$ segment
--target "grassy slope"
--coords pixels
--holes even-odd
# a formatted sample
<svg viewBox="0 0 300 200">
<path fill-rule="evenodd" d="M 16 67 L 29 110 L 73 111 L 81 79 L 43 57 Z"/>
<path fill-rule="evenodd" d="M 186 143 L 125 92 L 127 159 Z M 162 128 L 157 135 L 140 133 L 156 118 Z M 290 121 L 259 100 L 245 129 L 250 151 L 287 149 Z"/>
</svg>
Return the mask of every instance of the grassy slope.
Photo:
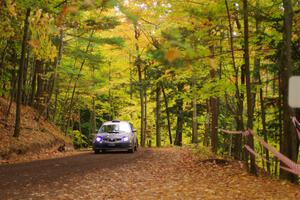
<svg viewBox="0 0 300 200">
<path fill-rule="evenodd" d="M 56 126 L 49 122 L 41 118 L 39 122 L 35 119 L 37 115 L 36 111 L 30 107 L 26 106 L 22 107 L 21 118 L 21 134 L 19 138 L 12 137 L 14 131 L 15 113 L 15 105 L 13 104 L 8 118 L 5 121 L 5 116 L 8 108 L 9 102 L 1 97 L 0 100 L 0 159 L 9 159 L 13 156 L 26 154 L 31 153 L 37 153 L 37 154 L 46 150 L 50 150 L 52 149 L 57 150 L 58 147 L 64 144 L 68 147 L 72 147 L 72 143 L 71 139 L 65 136 Z"/>
</svg>

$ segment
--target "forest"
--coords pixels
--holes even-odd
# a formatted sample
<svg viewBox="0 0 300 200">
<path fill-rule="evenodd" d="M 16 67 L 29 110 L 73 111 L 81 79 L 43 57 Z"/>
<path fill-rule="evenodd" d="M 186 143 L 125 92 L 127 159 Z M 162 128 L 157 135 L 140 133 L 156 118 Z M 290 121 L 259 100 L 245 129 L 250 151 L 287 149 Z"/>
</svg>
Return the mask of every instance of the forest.
<svg viewBox="0 0 300 200">
<path fill-rule="evenodd" d="M 7 111 L 7 115 L 11 112 L 11 104 L 16 103 L 16 115 L 14 137 L 20 136 L 21 105 L 30 106 L 38 111 L 37 121 L 49 120 L 71 137 L 76 148 L 90 147 L 93 137 L 103 122 L 115 119 L 129 120 L 137 128 L 140 147 L 154 147 L 195 145 L 210 148 L 213 153 L 226 156 L 249 163 L 249 171 L 255 175 L 259 167 L 271 176 L 278 177 L 297 183 L 299 176 L 287 169 L 287 165 L 281 161 L 261 143 L 260 138 L 295 163 L 299 162 L 299 140 L 292 118 L 296 120 L 300 117 L 299 110 L 290 108 L 288 104 L 288 81 L 290 77 L 300 73 L 300 1 L 295 0 L 52 0 L 0 0 L 0 96 L 10 102 Z M 238 131 L 248 131 L 254 134 L 242 134 Z"/>
</svg>

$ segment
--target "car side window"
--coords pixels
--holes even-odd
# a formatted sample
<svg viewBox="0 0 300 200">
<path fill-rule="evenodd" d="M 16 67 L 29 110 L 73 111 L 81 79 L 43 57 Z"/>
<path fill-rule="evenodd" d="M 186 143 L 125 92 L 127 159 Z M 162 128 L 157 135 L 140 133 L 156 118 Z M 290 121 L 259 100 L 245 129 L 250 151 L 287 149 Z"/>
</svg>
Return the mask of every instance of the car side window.
<svg viewBox="0 0 300 200">
<path fill-rule="evenodd" d="M 133 133 L 134 129 L 134 128 L 132 124 L 130 123 L 131 130 Z"/>
</svg>

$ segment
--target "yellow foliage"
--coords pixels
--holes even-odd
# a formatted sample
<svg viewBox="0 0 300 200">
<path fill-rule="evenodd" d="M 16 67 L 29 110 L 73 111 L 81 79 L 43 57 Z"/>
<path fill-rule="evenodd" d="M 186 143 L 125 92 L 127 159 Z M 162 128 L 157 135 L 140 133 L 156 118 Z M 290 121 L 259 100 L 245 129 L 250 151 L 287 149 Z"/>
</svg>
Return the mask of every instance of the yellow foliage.
<svg viewBox="0 0 300 200">
<path fill-rule="evenodd" d="M 78 6 L 74 5 L 66 7 L 66 12 L 69 13 L 76 13 L 78 10 L 79 9 Z"/>
<path fill-rule="evenodd" d="M 11 0 L 8 0 L 7 3 L 7 9 L 10 16 L 16 16 L 17 12 L 16 11 L 16 2 L 13 1 L 12 3 Z"/>
<path fill-rule="evenodd" d="M 191 88 L 190 85 L 185 85 L 184 87 L 184 91 L 189 92 Z"/>
<path fill-rule="evenodd" d="M 40 9 L 35 12 L 35 13 L 31 18 L 30 22 L 32 34 L 31 35 L 31 40 L 27 43 L 29 43 L 29 45 L 33 47 L 33 51 L 38 59 L 45 60 L 49 60 L 53 61 L 56 56 L 57 49 L 51 40 L 51 36 L 52 36 L 58 33 L 50 27 L 52 26 L 53 28 L 54 21 L 53 17 L 49 14 L 45 13 Z"/>
<path fill-rule="evenodd" d="M 28 44 L 32 47 L 35 48 L 39 48 L 40 46 L 39 41 L 35 40 L 30 40 L 29 42 L 28 40 Z"/>
<path fill-rule="evenodd" d="M 176 48 L 170 48 L 165 54 L 165 58 L 170 62 L 172 62 L 179 58 L 180 58 L 181 54 L 179 50 Z"/>
</svg>

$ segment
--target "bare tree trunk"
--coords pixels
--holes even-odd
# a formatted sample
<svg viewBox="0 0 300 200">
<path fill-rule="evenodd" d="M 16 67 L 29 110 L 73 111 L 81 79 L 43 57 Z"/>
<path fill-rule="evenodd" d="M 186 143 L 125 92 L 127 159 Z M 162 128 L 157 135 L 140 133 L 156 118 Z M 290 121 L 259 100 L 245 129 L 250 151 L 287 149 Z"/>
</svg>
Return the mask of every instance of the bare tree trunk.
<svg viewBox="0 0 300 200">
<path fill-rule="evenodd" d="M 132 56 L 133 55 L 129 54 L 129 58 L 130 74 L 130 105 L 132 105 L 133 97 L 133 77 L 132 62 Z M 131 111 L 130 116 L 132 120 L 133 118 L 133 114 Z"/>
<path fill-rule="evenodd" d="M 95 100 L 95 95 L 93 95 L 92 100 L 92 106 L 91 123 L 91 129 L 90 136 L 93 136 L 96 132 L 96 117 Z M 93 65 L 92 67 L 92 77 L 93 81 L 95 77 L 95 69 Z M 111 80 L 110 67 L 110 62 L 109 64 L 109 84 Z M 109 98 L 111 98 L 110 93 L 110 85 L 109 88 Z M 79 110 L 79 116 L 80 114 L 80 108 Z"/>
<path fill-rule="evenodd" d="M 218 98 L 213 96 L 211 97 L 210 98 L 211 117 L 211 148 L 213 153 L 217 153 L 218 147 L 218 115 L 219 111 L 218 104 Z M 210 58 L 211 68 L 210 72 L 211 80 L 215 81 L 216 77 L 216 72 L 217 74 L 216 68 L 214 51 L 214 47 L 212 45 L 210 48 L 211 54 Z"/>
<path fill-rule="evenodd" d="M 34 105 L 35 108 L 39 111 L 40 111 L 42 105 L 43 91 L 44 80 L 42 76 L 43 76 L 44 72 L 44 65 L 42 61 L 38 60 L 36 61 L 36 65 L 37 81 L 37 90 L 35 96 L 36 101 Z"/>
<path fill-rule="evenodd" d="M 260 87 L 259 91 L 260 105 L 261 114 L 262 126 L 262 130 L 264 138 L 264 141 L 268 142 L 267 132 L 266 117 L 266 109 L 264 104 L 263 91 L 262 87 Z M 254 77 L 254 82 L 259 84 L 260 86 L 262 85 L 261 76 L 260 74 L 261 62 L 259 55 L 256 51 L 255 53 L 254 68 L 254 74 L 253 79 Z M 261 21 L 259 18 L 259 12 L 257 9 L 256 14 L 255 20 L 256 22 L 256 33 L 258 37 L 261 31 Z M 267 171 L 270 175 L 271 174 L 270 167 L 269 153 L 268 149 L 262 147 L 266 155 L 266 159 L 267 161 L 266 163 Z M 260 9 L 260 0 L 256 0 L 256 8 Z M 261 49 L 260 46 L 261 46 L 261 42 L 259 41 L 257 45 L 259 46 L 259 49 Z M 255 106 L 255 99 L 256 93 L 254 93 L 254 103 L 253 103 Z M 264 165 L 264 160 L 262 160 L 263 162 L 263 167 Z"/>
<path fill-rule="evenodd" d="M 27 105 L 32 106 L 34 105 L 35 95 L 36 86 L 37 74 L 36 63 L 39 61 L 35 60 L 33 66 L 33 73 L 31 83 L 31 92 L 29 102 L 29 104 Z"/>
<path fill-rule="evenodd" d="M 248 119 L 247 120 L 247 128 L 252 129 L 253 129 L 253 123 L 254 103 L 253 94 L 251 90 L 251 81 L 250 68 L 249 47 L 249 34 L 248 25 L 249 27 L 248 20 L 248 0 L 243 0 L 244 20 L 244 52 L 245 68 L 246 82 L 247 102 L 247 115 Z M 250 172 L 253 174 L 257 174 L 256 169 L 255 160 L 255 156 L 251 154 L 250 155 Z M 247 142 L 249 146 L 253 149 L 254 149 L 254 145 L 253 136 L 249 134 Z"/>
<path fill-rule="evenodd" d="M 218 147 L 218 99 L 216 97 L 212 97 L 210 98 L 211 110 L 211 144 L 212 152 L 217 153 Z"/>
<path fill-rule="evenodd" d="M 147 95 L 147 90 L 146 85 L 143 90 L 144 92 L 144 118 L 143 120 L 144 126 L 145 140 L 150 136 L 148 131 L 147 128 L 147 108 L 148 104 Z M 146 70 L 144 76 L 146 79 Z M 151 138 L 150 141 L 151 143 Z"/>
<path fill-rule="evenodd" d="M 115 115 L 113 103 L 113 98 L 111 88 L 111 79 L 112 81 L 111 76 L 111 63 L 109 60 L 109 92 L 108 90 L 109 94 L 109 102 L 110 108 L 109 106 L 110 110 L 110 120 L 113 120 L 115 117 Z"/>
<path fill-rule="evenodd" d="M 27 50 L 26 49 L 27 55 L 27 57 L 24 65 L 23 80 L 23 86 L 22 99 L 23 104 L 26 105 L 27 103 L 27 98 L 28 98 L 26 89 L 27 75 L 28 71 L 27 73 L 29 67 L 30 57 L 30 51 L 28 47 L 26 48 Z"/>
<path fill-rule="evenodd" d="M 138 72 L 139 87 L 140 101 L 141 116 L 140 120 L 141 126 L 140 128 L 141 132 L 140 138 L 142 147 L 145 147 L 145 142 L 146 138 L 145 131 L 145 125 L 144 121 L 145 115 L 144 96 L 142 80 L 142 65 L 140 56 L 140 52 L 138 42 L 140 35 L 140 31 L 138 27 L 136 25 L 135 28 L 135 33 L 136 45 L 135 43 L 137 58 L 136 56 L 135 64 L 137 68 Z"/>
<path fill-rule="evenodd" d="M 17 94 L 16 109 L 16 113 L 15 128 L 13 136 L 15 137 L 19 137 L 20 133 L 21 111 L 21 102 L 23 86 L 22 87 L 23 79 L 22 81 L 25 61 L 25 53 L 27 45 L 28 34 L 29 24 L 30 8 L 27 8 L 26 11 L 26 15 L 24 23 L 24 29 L 22 45 L 21 57 L 19 70 L 18 77 L 18 85 Z"/>
<path fill-rule="evenodd" d="M 78 119 L 79 117 L 78 122 L 78 128 L 80 132 L 81 133 L 82 133 L 82 129 L 81 120 L 81 112 L 79 108 L 78 110 Z M 94 133 L 97 133 L 97 129 L 96 132 Z M 95 122 L 95 124 L 96 124 L 96 123 Z M 96 125 L 95 126 L 96 128 Z"/>
<path fill-rule="evenodd" d="M 198 129 L 197 116 L 198 118 L 197 113 L 197 103 L 196 88 L 197 90 L 196 85 L 196 80 L 195 73 L 193 73 L 192 78 L 193 97 L 192 104 L 193 109 L 192 126 L 192 143 L 198 143 Z"/>
<path fill-rule="evenodd" d="M 176 100 L 177 115 L 177 119 L 176 134 L 174 144 L 178 146 L 182 146 L 182 136 L 183 128 L 184 118 L 183 105 L 183 101 L 182 97 L 180 97 L 180 95 L 182 95 L 183 90 L 184 86 L 184 84 L 183 83 L 179 83 L 177 86 L 178 92 L 179 93 L 179 97 Z"/>
<path fill-rule="evenodd" d="M 211 134 L 211 130 L 210 126 L 211 128 L 210 112 L 211 108 L 210 110 L 210 104 L 209 100 L 206 100 L 207 113 L 206 116 L 205 129 L 204 138 L 203 145 L 207 147 L 209 146 L 209 136 L 211 135 L 210 132 Z"/>
<path fill-rule="evenodd" d="M 262 124 L 263 130 L 262 128 L 264 139 L 267 143 L 268 142 L 267 131 L 266 116 L 266 112 L 265 108 L 266 110 L 264 103 L 263 93 L 263 89 L 261 87 L 259 92 L 260 94 L 260 102 L 261 114 Z M 270 175 L 271 174 L 270 167 L 269 151 L 266 149 L 264 149 L 266 156 L 267 163 L 266 161 L 267 171 Z M 259 82 L 260 86 L 262 84 L 261 77 L 259 77 Z"/>
<path fill-rule="evenodd" d="M 91 133 L 90 133 L 91 135 L 96 133 L 96 119 L 95 104 L 95 97 L 93 97 L 92 100 L 92 107 L 91 122 Z"/>
<path fill-rule="evenodd" d="M 292 52 L 291 45 L 292 31 L 293 17 L 292 0 L 283 0 L 284 14 L 283 40 L 283 44 L 281 52 L 280 64 L 281 70 L 281 81 L 282 83 L 281 92 L 283 100 L 283 127 L 282 146 L 280 151 L 289 158 L 297 163 L 299 147 L 298 149 L 298 140 L 293 126 L 291 122 L 290 117 L 294 115 L 293 110 L 289 107 L 288 102 L 288 81 L 291 74 L 293 64 L 292 63 Z M 297 183 L 298 181 L 298 177 L 292 173 L 280 170 L 280 178 L 286 179 L 292 182 Z M 279 165 L 284 166 L 284 164 L 282 163 Z"/>
<path fill-rule="evenodd" d="M 158 83 L 157 82 L 156 91 L 156 146 L 159 147 L 161 146 L 161 139 L 160 126 L 161 116 L 160 118 L 161 114 L 161 102 L 160 98 L 161 94 L 160 84 Z"/>
<path fill-rule="evenodd" d="M 52 121 L 55 122 L 57 111 L 58 101 L 59 89 L 60 88 L 56 87 L 55 92 L 55 96 L 54 107 L 52 115 Z"/>
<path fill-rule="evenodd" d="M 166 96 L 165 90 L 163 85 L 162 83 L 161 87 L 163 95 L 166 112 L 167 118 L 167 125 L 168 129 L 169 139 L 170 144 L 172 144 L 173 143 L 172 138 L 171 127 L 170 116 L 168 104 L 168 100 Z"/>
<path fill-rule="evenodd" d="M 278 143 L 279 141 L 280 152 L 282 152 L 283 144 L 282 145 L 283 128 L 283 107 L 282 109 L 283 101 L 281 89 L 282 88 L 281 73 L 279 69 L 278 76 L 278 86 L 280 91 L 279 92 L 279 105 L 280 105 L 278 109 L 279 128 L 279 132 L 277 137 L 275 137 L 275 142 Z M 281 174 L 281 172 L 278 173 L 278 169 L 280 164 L 278 165 L 279 160 L 275 157 L 275 174 L 276 176 Z"/>
<path fill-rule="evenodd" d="M 243 113 L 244 108 L 243 107 L 243 93 L 240 93 L 239 88 L 239 83 L 238 79 L 239 75 L 239 71 L 236 65 L 234 52 L 235 54 L 233 38 L 234 39 L 233 33 L 233 29 L 231 19 L 231 17 L 227 0 L 225 0 L 227 15 L 229 27 L 230 43 L 231 55 L 232 63 L 235 75 L 234 74 L 235 80 L 235 94 L 237 101 L 237 106 L 236 113 L 232 113 L 237 116 L 235 118 L 237 129 L 238 130 L 244 130 Z M 235 135 L 233 139 L 234 139 L 234 157 L 237 159 L 241 160 L 242 158 L 242 136 L 240 135 Z M 244 80 L 242 74 L 241 79 L 241 80 L 242 85 Z"/>
<path fill-rule="evenodd" d="M 140 84 L 139 89 L 140 97 L 140 101 L 141 117 L 141 136 L 140 138 L 141 142 L 141 146 L 144 147 L 145 145 L 145 127 L 144 120 L 145 114 L 144 99 L 144 95 L 142 83 L 142 77 L 141 68 L 140 64 L 137 64 L 138 72 L 138 76 Z"/>
<path fill-rule="evenodd" d="M 192 143 L 198 143 L 198 128 L 197 117 L 198 119 L 197 112 L 197 99 L 195 96 L 192 101 L 193 107 L 193 112 L 192 127 Z"/>
</svg>

